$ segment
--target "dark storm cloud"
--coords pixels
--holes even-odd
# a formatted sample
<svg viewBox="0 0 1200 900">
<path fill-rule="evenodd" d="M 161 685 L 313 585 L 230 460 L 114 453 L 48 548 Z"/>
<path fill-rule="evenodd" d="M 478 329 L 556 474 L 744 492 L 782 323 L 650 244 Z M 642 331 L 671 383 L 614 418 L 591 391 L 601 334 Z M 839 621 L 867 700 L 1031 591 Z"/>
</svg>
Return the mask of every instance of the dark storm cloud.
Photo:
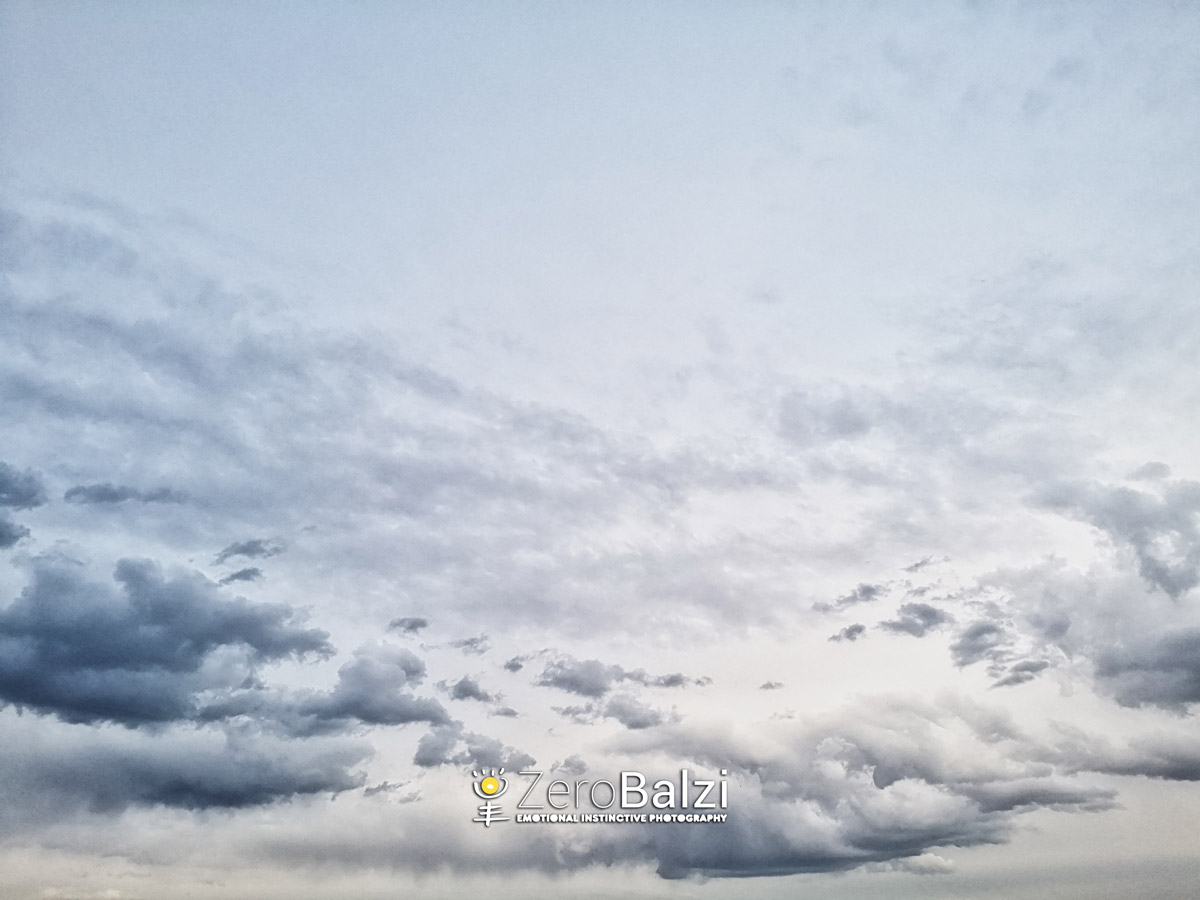
<svg viewBox="0 0 1200 900">
<path fill-rule="evenodd" d="M 452 721 L 438 700 L 414 696 L 410 689 L 422 683 L 426 671 L 424 662 L 408 649 L 383 644 L 358 648 L 351 660 L 340 667 L 336 684 L 330 691 L 280 691 L 253 684 L 208 703 L 199 714 L 205 721 L 221 721 L 244 717 L 262 727 L 295 737 L 303 737 L 345 732 L 367 726 L 397 726 L 419 722 L 445 726 Z"/>
<path fill-rule="evenodd" d="M 32 469 L 27 469 L 23 472 L 8 463 L 0 462 L 0 506 L 18 509 L 30 509 L 46 503 L 46 491 L 39 476 Z"/>
<path fill-rule="evenodd" d="M 974 623 L 962 630 L 950 647 L 955 665 L 964 667 L 983 660 L 995 660 L 997 653 L 1009 643 L 1009 635 L 1003 627 L 991 621 L 983 620 Z"/>
<path fill-rule="evenodd" d="M 63 498 L 67 502 L 81 504 L 117 504 L 131 500 L 143 503 L 173 503 L 178 504 L 186 502 L 188 498 L 183 492 L 163 487 L 145 491 L 123 485 L 115 485 L 107 483 L 74 486 L 66 491 Z"/>
<path fill-rule="evenodd" d="M 1042 492 L 1038 500 L 1045 506 L 1081 518 L 1103 531 L 1116 543 L 1132 548 L 1138 560 L 1140 573 L 1145 580 L 1173 598 L 1177 598 L 1200 583 L 1200 482 L 1180 480 L 1161 483 L 1157 493 L 1092 483 L 1065 483 L 1056 485 Z"/>
<path fill-rule="evenodd" d="M 420 617 L 400 617 L 392 620 L 388 625 L 388 630 L 396 630 L 406 634 L 413 634 L 417 633 L 424 628 L 428 627 L 429 623 L 427 619 Z"/>
<path fill-rule="evenodd" d="M 455 700 L 466 700 L 471 699 L 485 702 L 489 702 L 493 699 L 491 694 L 484 690 L 477 681 L 469 676 L 464 675 L 461 679 L 453 684 L 449 690 L 451 698 Z"/>
<path fill-rule="evenodd" d="M 219 552 L 216 558 L 216 563 L 221 564 L 234 557 L 263 558 L 277 555 L 283 551 L 283 547 L 279 542 L 266 539 L 252 539 L 244 541 L 231 543 Z"/>
<path fill-rule="evenodd" d="M 371 753 L 365 745 L 340 741 L 283 742 L 260 736 L 250 743 L 212 729 L 169 730 L 155 733 L 65 727 L 52 730 L 53 740 L 18 741 L 0 756 L 0 781 L 7 801 L 0 810 L 0 831 L 20 830 L 31 822 L 51 821 L 84 813 L 114 815 L 134 806 L 161 806 L 193 810 L 242 808 L 269 804 L 297 796 L 340 792 L 360 786 L 364 777 L 352 770 Z M 23 724 L 8 722 L 15 733 L 26 733 Z"/>
<path fill-rule="evenodd" d="M 1130 647 L 1100 652 L 1096 665 L 1097 676 L 1123 706 L 1137 706 L 1148 704 L 1179 709 L 1200 701 L 1200 627 L 1175 631 Z"/>
<path fill-rule="evenodd" d="M 33 581 L 0 615 L 0 699 L 81 723 L 108 719 L 131 725 L 187 718 L 194 714 L 193 693 L 228 683 L 232 658 L 218 652 L 227 648 L 241 654 L 243 676 L 254 663 L 291 657 L 324 656 L 333 652 L 325 632 L 300 626 L 296 611 L 282 604 L 256 604 L 222 595 L 218 587 L 198 573 L 181 572 L 168 577 L 150 560 L 120 560 L 113 575 L 119 590 L 109 584 L 88 582 L 77 565 L 42 559 L 34 564 Z"/>
<path fill-rule="evenodd" d="M 922 637 L 935 627 L 953 621 L 953 616 L 926 603 L 915 602 L 903 604 L 898 610 L 899 616 L 895 619 L 881 622 L 879 627 L 892 632 L 908 634 L 917 637 Z"/>
<path fill-rule="evenodd" d="M 337 684 L 330 693 L 313 695 L 297 703 L 295 710 L 299 720 L 315 731 L 342 730 L 350 724 L 359 723 L 370 725 L 399 725 L 415 722 L 442 724 L 449 722 L 449 716 L 436 700 L 416 697 L 405 692 L 406 688 L 421 683 L 425 674 L 425 664 L 408 649 L 381 646 L 357 651 L 354 659 L 339 668 Z"/>
<path fill-rule="evenodd" d="M 6 516 L 0 514 L 0 549 L 6 549 L 13 546 L 21 540 L 30 535 L 29 529 L 14 522 Z"/>
<path fill-rule="evenodd" d="M 264 576 L 262 570 L 256 567 L 247 567 L 236 571 L 225 576 L 218 581 L 219 585 L 226 585 L 237 582 L 253 582 L 261 580 Z"/>
<path fill-rule="evenodd" d="M 828 640 L 836 642 L 850 641 L 851 642 L 858 640 L 866 631 L 866 626 L 860 623 L 856 623 L 842 629 L 838 632 L 831 636 Z"/>
</svg>

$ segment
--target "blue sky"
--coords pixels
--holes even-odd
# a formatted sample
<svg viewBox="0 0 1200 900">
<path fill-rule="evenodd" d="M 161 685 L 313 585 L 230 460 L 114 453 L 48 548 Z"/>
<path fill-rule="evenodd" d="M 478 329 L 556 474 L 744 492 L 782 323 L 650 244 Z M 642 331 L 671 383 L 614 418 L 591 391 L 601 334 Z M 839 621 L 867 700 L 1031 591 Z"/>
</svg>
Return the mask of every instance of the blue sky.
<svg viewBox="0 0 1200 900">
<path fill-rule="evenodd" d="M 14 750 L 0 765 L 0 886 L 16 898 L 232 898 L 575 893 L 588 897 L 777 897 L 1068 897 L 1190 897 L 1200 770 L 1200 592 L 1197 264 L 1198 15 L 1182 6 L 733 4 L 5 4 L 0 5 L 0 556 L 0 733 Z M 622 771 L 729 770 L 730 822 L 712 827 L 477 827 L 469 771 L 502 764 L 595 779 Z"/>
</svg>

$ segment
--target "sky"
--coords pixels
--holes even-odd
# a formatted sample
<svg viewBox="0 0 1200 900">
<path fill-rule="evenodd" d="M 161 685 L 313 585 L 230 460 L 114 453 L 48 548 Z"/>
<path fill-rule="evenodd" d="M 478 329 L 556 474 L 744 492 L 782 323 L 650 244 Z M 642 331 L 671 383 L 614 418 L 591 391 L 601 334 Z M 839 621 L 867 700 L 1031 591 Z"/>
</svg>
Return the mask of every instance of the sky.
<svg viewBox="0 0 1200 900">
<path fill-rule="evenodd" d="M 0 741 L 0 894 L 19 900 L 247 900 L 421 896 L 713 898 L 1192 898 L 1200 853 L 1200 355 L 1200 12 L 1184 4 L 456 3 L 1 3 L 0 8 Z M 682 770 L 727 788 L 723 822 L 517 823 L 528 783 L 680 779 Z M 505 777 L 504 821 L 477 823 L 484 773 Z M 662 811 L 694 812 L 675 794 Z"/>
</svg>

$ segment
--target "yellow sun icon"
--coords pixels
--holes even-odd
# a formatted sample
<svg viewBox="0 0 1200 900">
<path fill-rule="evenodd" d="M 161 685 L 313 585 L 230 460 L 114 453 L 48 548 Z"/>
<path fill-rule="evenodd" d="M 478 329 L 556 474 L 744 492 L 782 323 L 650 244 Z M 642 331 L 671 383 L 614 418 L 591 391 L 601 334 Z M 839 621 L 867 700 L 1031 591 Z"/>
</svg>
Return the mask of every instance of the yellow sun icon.
<svg viewBox="0 0 1200 900">
<path fill-rule="evenodd" d="M 475 794 L 483 799 L 497 798 L 505 793 L 508 787 L 508 782 L 504 775 L 504 768 L 486 770 L 472 771 L 472 777 L 480 779 L 472 784 Z"/>
</svg>

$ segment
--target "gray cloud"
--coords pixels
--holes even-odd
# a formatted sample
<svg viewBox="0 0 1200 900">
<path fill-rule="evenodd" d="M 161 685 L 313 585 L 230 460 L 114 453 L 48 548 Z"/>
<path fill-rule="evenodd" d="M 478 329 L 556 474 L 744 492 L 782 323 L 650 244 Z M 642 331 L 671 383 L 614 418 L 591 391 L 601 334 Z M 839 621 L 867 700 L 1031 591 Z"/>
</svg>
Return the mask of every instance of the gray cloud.
<svg viewBox="0 0 1200 900">
<path fill-rule="evenodd" d="M 778 690 L 784 688 L 784 683 L 779 681 L 767 681 L 759 686 L 759 690 L 767 691 Z"/>
<path fill-rule="evenodd" d="M 118 504 L 126 501 L 133 500 L 144 503 L 185 503 L 189 497 L 182 492 L 167 488 L 158 488 L 146 491 L 123 485 L 115 485 L 106 482 L 94 484 L 74 486 L 66 491 L 63 498 L 66 502 L 82 504 Z"/>
<path fill-rule="evenodd" d="M 415 697 L 405 692 L 406 688 L 420 683 L 425 674 L 425 664 L 408 649 L 382 646 L 356 651 L 354 660 L 340 667 L 336 687 L 327 694 L 314 694 L 296 704 L 295 713 L 308 730 L 342 730 L 349 722 L 371 725 L 399 725 L 415 722 L 442 724 L 449 722 L 449 717 L 437 700 Z"/>
<path fill-rule="evenodd" d="M 108 719 L 128 724 L 169 721 L 194 716 L 194 694 L 245 677 L 256 662 L 332 653 L 326 632 L 301 626 L 296 611 L 281 604 L 253 604 L 241 598 L 227 598 L 201 574 L 181 572 L 169 577 L 149 560 L 120 560 L 113 575 L 120 589 L 87 581 L 77 565 L 42 559 L 35 563 L 32 583 L 0 615 L 0 699 L 79 723 Z M 229 669 L 238 657 L 216 656 L 224 647 L 238 652 L 242 662 Z"/>
<path fill-rule="evenodd" d="M 525 663 L 529 657 L 525 656 L 514 656 L 506 661 L 502 667 L 506 670 L 514 673 L 523 669 Z"/>
<path fill-rule="evenodd" d="M 449 642 L 449 646 L 453 647 L 460 650 L 466 655 L 482 655 L 490 649 L 490 643 L 487 635 L 481 634 L 481 635 Z"/>
<path fill-rule="evenodd" d="M 352 770 L 371 753 L 366 746 L 341 741 L 289 742 L 260 737 L 250 744 L 217 730 L 172 730 L 154 734 L 125 731 L 82 730 L 74 726 L 54 731 L 56 740 L 14 744 L 0 758 L 0 780 L 8 800 L 0 814 L 0 827 L 7 831 L 19 830 L 31 821 L 50 821 L 84 814 L 115 815 L 132 806 L 161 806 L 192 810 L 241 808 L 269 804 L 297 796 L 341 792 L 360 786 L 364 777 Z"/>
<path fill-rule="evenodd" d="M 0 549 L 6 549 L 13 546 L 21 540 L 30 535 L 29 529 L 14 522 L 6 516 L 0 515 Z"/>
<path fill-rule="evenodd" d="M 46 492 L 40 477 L 31 468 L 21 472 L 10 464 L 0 461 L 0 506 L 18 509 L 31 509 L 46 503 Z"/>
<path fill-rule="evenodd" d="M 463 700 L 470 699 L 489 702 L 493 699 L 491 694 L 484 690 L 477 681 L 469 676 L 465 675 L 449 688 L 450 697 L 455 700 Z"/>
<path fill-rule="evenodd" d="M 282 552 L 284 548 L 279 542 L 266 539 L 251 539 L 244 541 L 231 543 L 220 551 L 216 557 L 216 563 L 221 564 L 234 557 L 263 558 L 274 556 Z"/>
<path fill-rule="evenodd" d="M 669 878 L 699 875 L 722 877 L 840 871 L 874 862 L 911 859 L 938 847 L 999 843 L 1008 837 L 1016 815 L 1036 809 L 1080 812 L 1111 808 L 1115 793 L 1077 779 L 1065 764 L 1060 772 L 1041 761 L 1055 751 L 1032 743 L 1008 724 L 967 705 L 952 712 L 892 698 L 798 726 L 779 744 L 679 725 L 650 730 L 625 732 L 618 745 L 627 752 L 667 755 L 690 762 L 699 770 L 725 767 L 740 775 L 739 814 L 718 834 L 690 828 L 647 838 L 660 875 Z M 802 829 L 792 827 L 798 816 L 813 824 Z"/>
<path fill-rule="evenodd" d="M 1011 665 L 1004 676 L 994 682 L 993 687 L 1003 687 L 1019 685 L 1031 681 L 1041 672 L 1050 667 L 1049 661 L 1036 659 L 1022 661 Z"/>
<path fill-rule="evenodd" d="M 1174 708 L 1183 708 L 1192 703 L 1200 703 L 1200 628 L 1188 628 L 1165 634 L 1129 647 L 1104 651 L 1099 654 L 1096 665 L 1097 675 L 1122 705 L 1132 706 L 1151 704 Z"/>
<path fill-rule="evenodd" d="M 629 729 L 642 729 L 660 725 L 666 719 L 661 711 L 645 705 L 633 697 L 625 694 L 618 694 L 609 699 L 605 705 L 603 713 L 606 717 L 614 719 Z"/>
<path fill-rule="evenodd" d="M 537 760 L 531 756 L 504 744 L 494 738 L 466 731 L 460 723 L 451 723 L 434 728 L 419 740 L 413 763 L 419 767 L 431 768 L 447 765 L 505 768 L 510 771 L 516 771 L 533 766 Z"/>
<path fill-rule="evenodd" d="M 991 621 L 984 620 L 973 623 L 961 631 L 950 647 L 955 665 L 964 667 L 985 659 L 995 661 L 997 656 L 1009 642 L 1009 635 L 1003 627 Z"/>
<path fill-rule="evenodd" d="M 1093 483 L 1061 483 L 1046 489 L 1039 495 L 1039 501 L 1046 506 L 1081 518 L 1103 531 L 1117 543 L 1131 548 L 1137 557 L 1142 578 L 1172 597 L 1177 598 L 1200 583 L 1200 482 L 1182 480 L 1161 483 L 1158 494 L 1122 487 L 1114 487 Z"/>
<path fill-rule="evenodd" d="M 822 602 L 814 604 L 813 609 L 826 612 L 864 603 L 875 602 L 883 597 L 886 589 L 886 585 L 876 584 L 860 583 L 853 591 L 840 597 L 832 603 Z"/>
<path fill-rule="evenodd" d="M 365 726 L 397 726 L 420 722 L 436 725 L 450 725 L 451 719 L 438 700 L 414 696 L 409 690 L 423 681 L 426 671 L 424 662 L 408 649 L 384 644 L 358 648 L 351 660 L 340 667 L 336 684 L 331 691 L 279 691 L 256 685 L 233 692 L 204 706 L 199 716 L 206 721 L 223 721 L 244 716 L 259 726 L 295 737 L 340 733 Z"/>
<path fill-rule="evenodd" d="M 422 617 L 400 617 L 392 620 L 388 625 L 388 629 L 393 630 L 397 630 L 406 634 L 413 634 L 417 633 L 424 628 L 428 627 L 429 621 Z"/>
<path fill-rule="evenodd" d="M 629 694 L 619 693 L 609 698 L 606 702 L 592 702 L 584 704 L 561 707 L 553 707 L 554 711 L 578 724 L 593 724 L 602 719 L 613 719 L 628 729 L 637 730 L 655 727 L 669 721 L 678 721 L 679 717 L 673 713 L 669 714 L 646 704 Z"/>
<path fill-rule="evenodd" d="M 602 697 L 619 682 L 631 682 L 650 687 L 676 688 L 691 685 L 702 686 L 711 683 L 711 678 L 694 678 L 678 673 L 657 676 L 649 674 L 641 669 L 627 670 L 618 665 L 603 663 L 597 659 L 580 660 L 570 656 L 563 656 L 547 663 L 536 683 L 543 686 L 555 687 L 580 696 L 596 699 Z"/>
<path fill-rule="evenodd" d="M 1131 480 L 1159 480 L 1171 477 L 1172 470 L 1170 466 L 1160 461 L 1150 461 L 1137 468 L 1127 476 Z"/>
<path fill-rule="evenodd" d="M 830 637 L 829 640 L 837 642 L 848 641 L 852 642 L 857 640 L 866 632 L 866 626 L 860 623 L 856 623 L 842 629 Z"/>
<path fill-rule="evenodd" d="M 954 621 L 953 617 L 947 613 L 928 604 L 919 602 L 905 603 L 898 610 L 899 616 L 895 619 L 881 622 L 879 627 L 892 632 L 909 634 L 916 637 L 922 637 L 937 626 Z"/>
<path fill-rule="evenodd" d="M 606 694 L 614 684 L 624 678 L 626 672 L 620 666 L 605 664 L 596 659 L 580 660 L 571 657 L 566 657 L 548 662 L 536 684 L 557 688 L 584 697 L 599 698 Z"/>
<path fill-rule="evenodd" d="M 226 585 L 237 582 L 253 582 L 261 580 L 264 576 L 262 570 L 256 567 L 247 567 L 235 571 L 221 578 L 218 582 L 221 585 Z"/>
</svg>

